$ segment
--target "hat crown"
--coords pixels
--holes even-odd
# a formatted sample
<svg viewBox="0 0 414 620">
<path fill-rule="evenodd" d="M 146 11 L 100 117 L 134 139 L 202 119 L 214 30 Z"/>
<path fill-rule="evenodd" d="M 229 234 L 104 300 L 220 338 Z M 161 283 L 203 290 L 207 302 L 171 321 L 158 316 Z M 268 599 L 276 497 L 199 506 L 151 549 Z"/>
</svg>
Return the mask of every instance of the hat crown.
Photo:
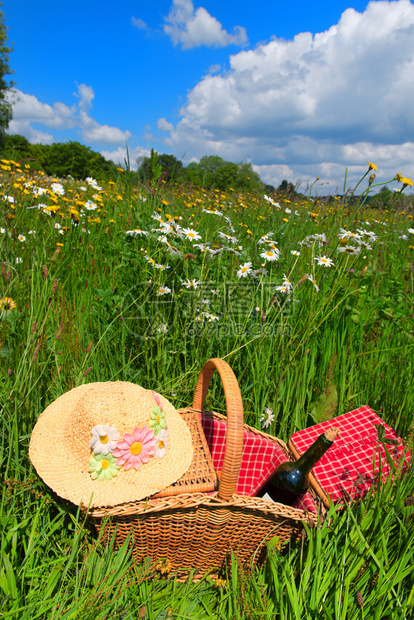
<svg viewBox="0 0 414 620">
<path fill-rule="evenodd" d="M 88 389 L 81 395 L 70 422 L 76 435 L 80 429 L 89 426 L 89 435 L 93 428 L 99 425 L 108 425 L 117 429 L 121 436 L 126 432 L 131 433 L 135 427 L 141 428 L 149 424 L 151 409 L 157 404 L 151 391 L 145 389 L 140 386 L 125 382 L 107 382 L 103 383 L 90 384 Z"/>
</svg>

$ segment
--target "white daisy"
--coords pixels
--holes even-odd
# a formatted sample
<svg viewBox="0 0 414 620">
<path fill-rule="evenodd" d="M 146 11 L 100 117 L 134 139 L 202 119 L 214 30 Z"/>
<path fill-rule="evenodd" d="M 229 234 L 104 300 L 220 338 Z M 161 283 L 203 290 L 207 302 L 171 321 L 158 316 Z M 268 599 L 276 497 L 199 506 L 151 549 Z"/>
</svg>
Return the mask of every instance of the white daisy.
<svg viewBox="0 0 414 620">
<path fill-rule="evenodd" d="M 251 270 L 252 264 L 252 262 L 246 262 L 241 266 L 237 272 L 237 274 L 238 278 L 242 278 L 246 277 L 251 273 L 252 269 Z"/>
<path fill-rule="evenodd" d="M 171 289 L 165 286 L 160 286 L 156 294 L 158 295 L 156 296 L 162 296 L 171 293 Z"/>
<path fill-rule="evenodd" d="M 307 275 L 307 279 L 313 284 L 316 291 L 317 292 L 319 292 L 320 289 L 316 283 L 312 275 L 308 274 L 305 275 Z"/>
<path fill-rule="evenodd" d="M 292 249 L 291 254 L 295 256 L 300 256 L 300 252 L 295 250 L 293 250 Z"/>
<path fill-rule="evenodd" d="M 92 211 L 97 209 L 97 205 L 91 201 L 89 200 L 85 203 L 84 207 L 89 211 Z"/>
<path fill-rule="evenodd" d="M 200 236 L 198 232 L 193 229 L 188 228 L 184 228 L 183 227 L 182 232 L 186 238 L 187 237 L 190 241 L 197 241 L 201 239 L 201 234 Z"/>
<path fill-rule="evenodd" d="M 234 237 L 220 231 L 219 230 L 218 234 L 220 238 L 225 240 L 229 242 L 234 244 L 239 242 L 238 241 L 237 238 Z"/>
<path fill-rule="evenodd" d="M 16 257 L 15 261 L 17 265 L 18 264 L 21 264 L 23 261 L 24 260 L 20 257 Z"/>
<path fill-rule="evenodd" d="M 98 191 L 103 190 L 101 189 L 103 188 L 98 185 L 96 180 L 90 177 L 87 177 L 86 180 L 89 186 Z"/>
<path fill-rule="evenodd" d="M 188 279 L 187 281 L 183 281 L 184 286 L 188 289 L 192 289 L 190 288 L 196 289 L 201 282 L 202 281 L 197 281 L 196 279 L 190 280 Z"/>
<path fill-rule="evenodd" d="M 264 195 L 264 199 L 268 202 L 280 209 L 281 208 L 279 203 L 275 202 L 274 200 L 266 195 Z"/>
<path fill-rule="evenodd" d="M 324 256 L 320 256 L 322 257 L 315 257 L 314 260 L 316 260 L 319 266 L 320 265 L 327 267 L 335 266 L 331 258 Z"/>
<path fill-rule="evenodd" d="M 135 230 L 126 231 L 126 233 L 124 234 L 135 237 L 139 235 L 140 236 L 148 236 L 149 233 L 146 231 L 139 229 L 133 229 Z"/>
<path fill-rule="evenodd" d="M 58 183 L 52 183 L 51 187 L 51 191 L 56 194 L 59 195 L 65 195 L 65 191 L 62 184 Z"/>
<path fill-rule="evenodd" d="M 279 259 L 280 253 L 278 249 L 277 248 L 271 249 L 271 248 L 261 253 L 260 256 L 266 260 L 271 262 L 276 261 Z"/>
<path fill-rule="evenodd" d="M 408 231 L 410 234 L 414 234 L 414 229 L 413 228 L 409 228 Z"/>
<path fill-rule="evenodd" d="M 18 239 L 20 242 L 24 242 L 26 239 L 26 237 L 24 235 L 20 234 L 19 236 L 18 234 Z"/>
<path fill-rule="evenodd" d="M 270 407 L 265 407 L 264 412 L 260 420 L 262 428 L 268 428 L 271 424 L 274 421 L 275 417 L 273 413 L 273 409 Z"/>
<path fill-rule="evenodd" d="M 91 430 L 92 438 L 90 441 L 90 446 L 95 454 L 100 454 L 106 455 L 110 453 L 115 449 L 120 437 L 116 428 L 109 425 L 97 425 Z"/>
</svg>

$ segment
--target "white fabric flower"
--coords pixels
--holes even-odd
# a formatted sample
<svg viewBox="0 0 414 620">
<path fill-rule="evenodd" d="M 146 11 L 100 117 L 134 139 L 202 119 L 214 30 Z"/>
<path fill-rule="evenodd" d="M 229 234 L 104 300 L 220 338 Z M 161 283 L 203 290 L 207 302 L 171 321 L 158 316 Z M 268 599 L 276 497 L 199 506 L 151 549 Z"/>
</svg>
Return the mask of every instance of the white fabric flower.
<svg viewBox="0 0 414 620">
<path fill-rule="evenodd" d="M 156 435 L 156 439 L 155 450 L 154 458 L 162 458 L 165 456 L 167 449 L 168 436 L 168 432 L 165 428 Z"/>
<path fill-rule="evenodd" d="M 116 428 L 108 425 L 97 425 L 91 430 L 92 438 L 90 441 L 90 446 L 95 454 L 100 454 L 106 455 L 112 452 L 116 447 L 117 443 L 120 439 L 120 436 Z"/>
</svg>

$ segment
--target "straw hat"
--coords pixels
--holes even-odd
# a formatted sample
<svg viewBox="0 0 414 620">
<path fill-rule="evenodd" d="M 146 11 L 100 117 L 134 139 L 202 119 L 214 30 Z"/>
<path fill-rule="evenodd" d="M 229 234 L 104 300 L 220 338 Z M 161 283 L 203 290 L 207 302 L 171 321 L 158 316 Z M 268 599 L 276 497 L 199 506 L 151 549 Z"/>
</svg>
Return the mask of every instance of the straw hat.
<svg viewBox="0 0 414 620">
<path fill-rule="evenodd" d="M 32 433 L 29 450 L 29 456 L 39 475 L 58 495 L 78 505 L 94 507 L 108 507 L 139 500 L 161 491 L 182 477 L 190 466 L 193 455 L 193 447 L 189 428 L 172 405 L 163 397 L 132 383 L 118 381 L 82 385 L 64 394 L 46 408 L 39 418 Z"/>
</svg>

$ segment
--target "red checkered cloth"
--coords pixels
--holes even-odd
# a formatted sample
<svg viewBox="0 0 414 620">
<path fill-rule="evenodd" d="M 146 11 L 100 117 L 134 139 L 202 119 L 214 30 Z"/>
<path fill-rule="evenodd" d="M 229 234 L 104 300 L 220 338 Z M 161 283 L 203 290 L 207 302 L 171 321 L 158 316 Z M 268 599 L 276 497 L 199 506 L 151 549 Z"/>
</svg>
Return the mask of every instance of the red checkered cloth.
<svg viewBox="0 0 414 620">
<path fill-rule="evenodd" d="M 299 454 L 303 454 L 317 438 L 330 427 L 336 427 L 340 429 L 341 433 L 331 448 L 325 453 L 312 470 L 312 474 L 325 493 L 329 495 L 333 503 L 341 503 L 349 499 L 359 499 L 365 495 L 373 483 L 377 482 L 381 466 L 383 480 L 390 474 L 391 467 L 386 458 L 385 444 L 392 460 L 397 467 L 404 458 L 404 468 L 408 465 L 410 458 L 409 452 L 404 449 L 401 438 L 397 436 L 395 431 L 367 406 L 364 406 L 340 416 L 295 433 L 292 437 L 290 442 Z M 399 441 L 396 445 L 380 442 L 378 432 L 379 425 L 384 427 L 384 438 Z"/>
<path fill-rule="evenodd" d="M 281 463 L 289 460 L 280 446 L 274 442 L 245 428 L 241 467 L 236 487 L 236 494 L 247 496 L 254 496 L 273 474 L 276 467 Z M 217 471 L 221 472 L 223 465 L 227 424 L 224 420 L 214 418 L 210 415 L 201 414 L 202 425 L 211 454 L 214 466 Z M 306 493 L 298 498 L 293 507 L 317 513 L 318 509 L 310 494 Z"/>
</svg>

